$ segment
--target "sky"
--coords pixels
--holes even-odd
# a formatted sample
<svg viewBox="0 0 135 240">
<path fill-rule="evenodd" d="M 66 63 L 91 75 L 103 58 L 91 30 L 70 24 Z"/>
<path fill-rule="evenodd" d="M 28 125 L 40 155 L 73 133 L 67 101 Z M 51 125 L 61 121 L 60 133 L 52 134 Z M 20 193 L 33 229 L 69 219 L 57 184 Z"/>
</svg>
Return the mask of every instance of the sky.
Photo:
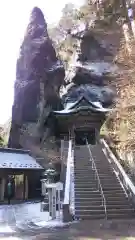
<svg viewBox="0 0 135 240">
<path fill-rule="evenodd" d="M 45 16 L 47 22 L 51 24 L 58 22 L 61 16 L 61 11 L 67 2 L 71 2 L 78 7 L 83 4 L 83 0 L 25 0 L 21 1 L 15 0 L 10 1 L 8 0 L 1 0 L 0 7 L 0 30 L 1 34 L 0 41 L 0 124 L 4 124 L 11 116 L 14 92 L 14 83 L 16 76 L 15 77 L 16 71 L 16 62 L 19 52 L 19 48 L 23 39 L 24 33 L 28 24 L 31 10 L 36 6 L 41 8 Z"/>
</svg>

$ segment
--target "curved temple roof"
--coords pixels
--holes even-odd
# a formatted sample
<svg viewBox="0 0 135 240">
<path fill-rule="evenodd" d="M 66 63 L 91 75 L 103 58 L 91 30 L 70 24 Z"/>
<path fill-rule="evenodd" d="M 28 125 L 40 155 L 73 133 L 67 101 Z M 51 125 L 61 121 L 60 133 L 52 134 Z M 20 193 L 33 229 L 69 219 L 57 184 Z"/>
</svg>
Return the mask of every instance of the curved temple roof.
<svg viewBox="0 0 135 240">
<path fill-rule="evenodd" d="M 82 96 L 75 102 L 68 102 L 63 110 L 59 111 L 54 111 L 55 114 L 58 114 L 63 115 L 68 114 L 66 115 L 78 112 L 82 110 L 89 110 L 87 109 L 98 112 L 106 113 L 112 110 L 112 109 L 107 108 L 103 108 L 101 103 L 99 102 L 93 102 L 88 99 L 87 98 L 86 96 Z M 85 104 L 82 103 L 86 102 L 85 103 Z"/>
</svg>

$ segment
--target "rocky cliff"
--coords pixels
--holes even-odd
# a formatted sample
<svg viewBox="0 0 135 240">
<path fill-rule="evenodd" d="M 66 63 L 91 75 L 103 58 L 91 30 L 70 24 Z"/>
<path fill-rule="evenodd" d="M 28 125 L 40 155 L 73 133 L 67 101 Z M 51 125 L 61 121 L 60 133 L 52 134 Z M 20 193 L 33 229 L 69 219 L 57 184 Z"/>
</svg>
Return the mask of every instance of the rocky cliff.
<svg viewBox="0 0 135 240">
<path fill-rule="evenodd" d="M 47 26 L 44 16 L 42 12 L 39 8 L 35 7 L 32 12 L 30 17 L 30 21 L 26 30 L 23 42 L 20 48 L 20 53 L 19 57 L 17 61 L 16 70 L 16 78 L 14 88 L 14 101 L 12 111 L 12 120 L 10 133 L 8 146 L 14 148 L 32 148 L 29 146 L 35 146 L 37 149 L 37 155 L 44 156 L 40 151 L 40 143 L 43 137 L 43 127 L 45 119 L 45 115 L 48 115 L 51 109 L 57 110 L 61 107 L 59 97 L 59 90 L 64 80 L 64 69 L 61 61 L 57 58 L 55 50 L 53 47 L 52 42 L 48 35 Z"/>
<path fill-rule="evenodd" d="M 114 104 L 115 100 L 115 92 L 113 88 L 111 90 L 110 81 L 117 75 L 118 67 L 113 62 L 114 57 L 109 48 L 108 49 L 100 43 L 102 41 L 98 41 L 95 36 L 95 32 L 90 28 L 89 29 L 86 24 L 85 29 L 81 30 L 71 31 L 70 35 L 72 39 L 76 39 L 76 50 L 73 54 L 73 56 L 69 65 L 66 72 L 66 75 L 64 84 L 65 92 L 62 97 L 62 100 L 64 103 L 75 102 L 82 96 L 87 98 L 94 105 L 95 103 L 105 108 L 110 108 Z"/>
<path fill-rule="evenodd" d="M 60 155 L 60 146 L 58 141 L 55 142 L 54 131 L 57 131 L 55 119 L 51 117 L 51 112 L 58 112 L 64 109 L 66 103 L 78 101 L 81 96 L 86 96 L 92 104 L 98 104 L 98 108 L 109 108 L 113 104 L 114 93 L 104 85 L 108 85 L 105 80 L 104 73 L 110 73 L 112 64 L 104 61 L 105 57 L 112 56 L 112 54 L 99 44 L 90 30 L 86 29 L 83 31 L 71 32 L 71 37 L 76 39 L 76 51 L 71 63 L 71 69 L 70 66 L 67 70 L 66 79 L 64 68 L 61 61 L 57 56 L 51 40 L 48 35 L 47 26 L 43 14 L 40 9 L 36 7 L 32 11 L 29 24 L 26 31 L 23 42 L 20 49 L 20 55 L 17 61 L 15 86 L 14 93 L 14 101 L 12 113 L 12 120 L 8 146 L 14 148 L 22 148 L 29 149 L 31 153 L 39 157 L 50 160 L 59 159 Z M 99 68 L 99 64 L 102 71 L 97 72 L 93 69 Z"/>
</svg>

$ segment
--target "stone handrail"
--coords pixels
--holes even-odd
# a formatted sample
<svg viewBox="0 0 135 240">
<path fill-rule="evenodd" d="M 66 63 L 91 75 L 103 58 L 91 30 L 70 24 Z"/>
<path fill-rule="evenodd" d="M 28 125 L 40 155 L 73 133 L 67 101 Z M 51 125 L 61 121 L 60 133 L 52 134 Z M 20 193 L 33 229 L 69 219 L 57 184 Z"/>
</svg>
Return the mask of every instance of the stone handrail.
<svg viewBox="0 0 135 240">
<path fill-rule="evenodd" d="M 108 145 L 104 139 L 101 139 L 100 142 L 102 146 L 102 150 L 105 155 L 107 159 L 110 163 L 114 169 L 116 171 L 122 185 L 126 192 L 128 196 L 133 202 L 135 205 L 135 187 L 133 183 L 129 177 L 126 173 L 121 165 L 118 161 L 117 159 L 110 149 Z"/>
<path fill-rule="evenodd" d="M 68 149 L 65 145 L 67 145 L 67 140 L 66 142 L 63 140 L 61 140 L 61 171 L 60 178 L 61 182 L 63 182 L 65 186 L 65 180 L 66 176 L 65 175 L 65 167 L 67 163 Z"/>
<path fill-rule="evenodd" d="M 66 222 L 67 222 L 73 219 L 72 218 L 70 211 L 70 204 L 71 198 L 70 200 L 71 192 L 71 179 L 72 175 L 71 170 L 72 172 L 72 167 L 71 167 L 73 155 L 72 148 L 72 142 L 73 141 L 69 140 L 69 146 L 68 150 L 67 165 L 66 173 L 65 190 L 64 194 L 63 211 L 63 221 Z"/>
<path fill-rule="evenodd" d="M 64 200 L 64 204 L 68 204 L 69 203 L 69 199 L 70 185 L 70 179 L 71 173 L 70 175 L 71 165 L 72 151 L 72 142 L 70 139 L 69 143 L 68 156 L 67 161 L 67 165 L 66 178 L 65 189 Z"/>
</svg>

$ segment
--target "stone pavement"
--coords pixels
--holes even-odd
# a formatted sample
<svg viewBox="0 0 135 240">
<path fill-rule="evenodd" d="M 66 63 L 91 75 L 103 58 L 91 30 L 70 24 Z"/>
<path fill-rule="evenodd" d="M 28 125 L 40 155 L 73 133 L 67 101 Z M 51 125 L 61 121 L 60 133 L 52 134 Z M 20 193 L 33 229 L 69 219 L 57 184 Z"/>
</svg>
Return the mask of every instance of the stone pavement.
<svg viewBox="0 0 135 240">
<path fill-rule="evenodd" d="M 7 237 L 10 240 L 42 240 L 46 239 L 51 240 L 73 240 L 77 239 L 78 240 L 103 240 L 101 239 L 109 240 L 116 239 L 120 240 L 124 240 L 128 239 L 131 240 L 135 239 L 135 220 L 119 220 L 107 221 L 103 220 L 93 221 L 86 221 L 70 223 L 70 224 L 62 226 L 61 224 L 55 225 L 51 225 L 50 223 L 46 226 L 44 225 L 45 221 L 49 221 L 45 213 L 40 212 L 40 204 L 19 204 L 21 205 L 0 206 L 0 240 L 6 240 Z M 37 225 L 36 222 L 40 222 L 44 224 Z"/>
<path fill-rule="evenodd" d="M 135 239 L 135 221 L 133 220 L 122 221 L 118 220 L 120 221 L 84 221 L 72 224 L 68 226 L 66 226 L 60 229 L 59 228 L 53 229 L 45 229 L 40 232 L 38 232 L 34 235 L 29 236 L 29 240 L 46 240 L 44 239 L 53 240 L 131 240 Z"/>
</svg>

